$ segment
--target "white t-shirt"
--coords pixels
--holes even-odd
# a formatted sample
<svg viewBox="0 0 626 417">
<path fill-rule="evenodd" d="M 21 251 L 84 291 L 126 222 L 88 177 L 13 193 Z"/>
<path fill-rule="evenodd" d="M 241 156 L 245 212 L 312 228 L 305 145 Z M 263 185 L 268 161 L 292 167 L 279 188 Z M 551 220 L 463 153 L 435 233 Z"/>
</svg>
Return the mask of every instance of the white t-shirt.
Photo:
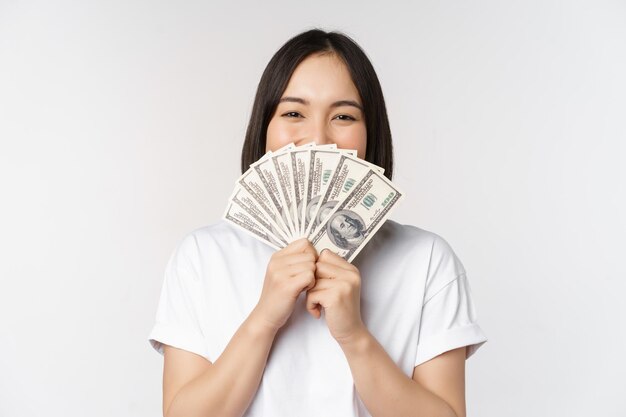
<svg viewBox="0 0 626 417">
<path fill-rule="evenodd" d="M 388 220 L 353 261 L 361 276 L 361 316 L 365 325 L 403 372 L 411 378 L 414 367 L 450 349 L 467 346 L 467 358 L 488 340 L 477 323 L 477 317 L 464 267 L 446 241 L 436 234 L 416 227 Z M 163 355 L 163 343 L 198 354 L 213 362 L 218 358 L 238 328 L 259 301 L 268 260 L 275 250 L 221 219 L 215 224 L 195 230 L 184 238 L 167 265 L 154 326 L 149 336 L 149 343 Z M 356 390 L 347 360 L 337 342 L 332 338 L 323 316 L 316 320 L 305 309 L 306 294 L 302 293 L 289 320 L 275 338 L 259 388 L 245 416 L 281 417 L 286 416 L 370 416 Z"/>
</svg>

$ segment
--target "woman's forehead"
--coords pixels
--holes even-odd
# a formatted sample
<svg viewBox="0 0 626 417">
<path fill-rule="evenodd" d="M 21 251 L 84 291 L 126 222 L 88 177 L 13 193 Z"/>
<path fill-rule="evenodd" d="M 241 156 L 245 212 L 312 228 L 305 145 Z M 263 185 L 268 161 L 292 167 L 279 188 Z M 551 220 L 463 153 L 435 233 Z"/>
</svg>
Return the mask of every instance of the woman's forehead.
<svg viewBox="0 0 626 417">
<path fill-rule="evenodd" d="M 348 69 L 341 59 L 333 54 L 326 54 L 322 55 L 313 55 L 308 57 L 299 64 L 294 71 L 282 96 L 287 97 L 302 99 L 302 104 L 309 104 L 317 102 L 332 102 L 344 100 L 350 100 L 355 101 L 360 104 L 360 98 L 357 90 L 352 80 Z"/>
</svg>

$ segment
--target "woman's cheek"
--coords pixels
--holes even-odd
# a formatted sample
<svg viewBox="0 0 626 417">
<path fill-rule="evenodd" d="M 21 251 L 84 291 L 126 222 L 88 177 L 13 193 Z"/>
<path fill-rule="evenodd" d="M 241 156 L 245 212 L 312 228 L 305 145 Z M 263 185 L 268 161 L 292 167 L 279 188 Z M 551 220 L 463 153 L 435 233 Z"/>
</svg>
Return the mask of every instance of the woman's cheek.
<svg viewBox="0 0 626 417">
<path fill-rule="evenodd" d="M 364 126 L 362 127 L 355 127 L 355 128 L 345 132 L 340 136 L 336 142 L 338 147 L 346 149 L 352 149 L 357 150 L 359 158 L 364 159 L 366 152 L 367 139 L 366 130 Z"/>
<path fill-rule="evenodd" d="M 290 143 L 297 141 L 297 129 L 283 124 L 278 121 L 271 121 L 268 127 L 266 139 L 266 151 L 274 151 Z"/>
</svg>

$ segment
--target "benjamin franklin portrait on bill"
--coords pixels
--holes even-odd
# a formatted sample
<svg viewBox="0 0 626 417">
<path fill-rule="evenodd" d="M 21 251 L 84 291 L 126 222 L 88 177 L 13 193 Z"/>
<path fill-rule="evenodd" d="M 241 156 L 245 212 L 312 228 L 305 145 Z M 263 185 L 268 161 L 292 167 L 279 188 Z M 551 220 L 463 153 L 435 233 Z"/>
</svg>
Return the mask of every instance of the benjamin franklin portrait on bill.
<svg viewBox="0 0 626 417">
<path fill-rule="evenodd" d="M 347 210 L 339 210 L 331 216 L 327 223 L 327 232 L 330 239 L 336 246 L 342 249 L 351 249 L 356 248 L 361 244 L 365 237 L 364 234 L 365 224 L 361 217 L 353 211 Z"/>
</svg>

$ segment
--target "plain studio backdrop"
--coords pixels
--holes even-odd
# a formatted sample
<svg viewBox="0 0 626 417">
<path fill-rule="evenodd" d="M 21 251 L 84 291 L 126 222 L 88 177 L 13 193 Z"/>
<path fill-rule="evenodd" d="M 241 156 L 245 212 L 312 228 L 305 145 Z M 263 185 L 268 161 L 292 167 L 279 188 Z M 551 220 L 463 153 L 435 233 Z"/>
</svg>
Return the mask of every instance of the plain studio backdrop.
<svg viewBox="0 0 626 417">
<path fill-rule="evenodd" d="M 0 417 L 55 416 L 158 416 L 161 412 L 162 358 L 148 344 L 168 257 L 187 232 L 219 220 L 239 173 L 240 151 L 258 80 L 271 55 L 290 37 L 312 27 L 343 30 L 363 47 L 377 70 L 386 99 L 395 147 L 395 181 L 408 195 L 392 218 L 439 234 L 451 244 L 467 270 L 481 326 L 490 340 L 466 363 L 468 416 L 625 416 L 626 222 L 626 3 L 615 1 L 426 1 L 399 3 L 350 1 L 217 3 L 200 1 L 0 1 Z"/>
</svg>

